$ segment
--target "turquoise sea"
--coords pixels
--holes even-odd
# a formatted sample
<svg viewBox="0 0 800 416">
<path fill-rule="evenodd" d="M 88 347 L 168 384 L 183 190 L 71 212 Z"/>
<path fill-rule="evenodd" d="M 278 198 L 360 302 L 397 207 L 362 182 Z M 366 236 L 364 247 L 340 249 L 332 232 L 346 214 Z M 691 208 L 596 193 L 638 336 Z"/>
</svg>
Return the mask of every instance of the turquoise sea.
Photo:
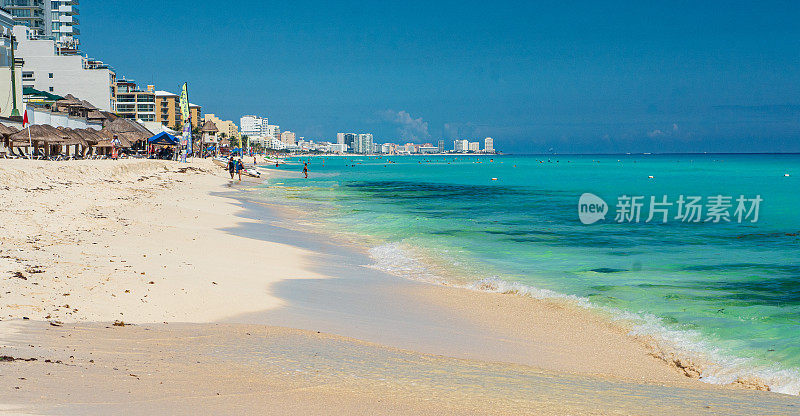
<svg viewBox="0 0 800 416">
<path fill-rule="evenodd" d="M 708 155 L 355 156 L 290 159 L 293 164 L 280 167 L 287 175 L 273 175 L 260 190 L 266 198 L 302 207 L 333 231 L 362 237 L 377 267 L 410 278 L 539 297 L 562 297 L 626 322 L 636 334 L 650 335 L 670 352 L 704 363 L 702 378 L 710 383 L 728 383 L 740 378 L 758 378 L 780 392 L 798 394 L 800 384 L 800 155 Z M 578 200 L 583 193 L 593 193 L 609 204 L 606 219 L 586 226 L 578 218 Z M 625 197 L 642 196 L 639 222 L 627 215 L 622 223 L 615 220 L 617 204 Z M 700 214 L 698 223 L 676 219 L 680 196 L 686 201 L 697 195 Z M 667 223 L 659 213 L 648 223 L 651 196 L 661 203 L 666 196 Z M 309 162 L 309 180 L 301 176 L 302 161 Z M 757 222 L 755 216 L 753 199 L 759 199 Z M 723 214 L 710 217 L 710 205 Z M 737 212 L 740 196 L 744 210 Z"/>
</svg>

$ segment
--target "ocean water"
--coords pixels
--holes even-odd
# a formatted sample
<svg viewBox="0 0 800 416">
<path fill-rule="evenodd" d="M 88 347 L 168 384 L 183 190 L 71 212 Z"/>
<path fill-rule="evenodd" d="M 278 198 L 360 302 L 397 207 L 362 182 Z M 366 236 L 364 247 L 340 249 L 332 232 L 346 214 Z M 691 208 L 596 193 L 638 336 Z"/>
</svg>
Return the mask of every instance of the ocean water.
<svg viewBox="0 0 800 416">
<path fill-rule="evenodd" d="M 289 160 L 295 164 L 279 167 L 287 173 L 268 178 L 260 192 L 267 198 L 304 208 L 330 230 L 362 237 L 377 267 L 410 278 L 538 297 L 562 297 L 626 322 L 634 333 L 650 336 L 675 355 L 702 363 L 702 380 L 713 383 L 730 383 L 740 378 L 764 381 L 775 391 L 798 395 L 800 386 L 800 155 L 716 155 L 383 156 L 321 157 Z M 578 200 L 583 193 L 593 193 L 608 204 L 606 219 L 587 225 L 580 222 Z M 698 222 L 678 220 L 678 199 L 697 196 L 701 213 Z M 626 201 L 628 196 L 642 203 L 639 220 L 628 216 L 616 220 L 617 205 Z M 658 213 L 648 222 L 651 197 L 668 203 L 666 224 Z M 310 179 L 303 179 L 300 173 L 304 160 L 309 164 Z M 709 215 L 714 206 L 729 217 Z M 738 210 L 741 196 L 744 211 Z"/>
</svg>

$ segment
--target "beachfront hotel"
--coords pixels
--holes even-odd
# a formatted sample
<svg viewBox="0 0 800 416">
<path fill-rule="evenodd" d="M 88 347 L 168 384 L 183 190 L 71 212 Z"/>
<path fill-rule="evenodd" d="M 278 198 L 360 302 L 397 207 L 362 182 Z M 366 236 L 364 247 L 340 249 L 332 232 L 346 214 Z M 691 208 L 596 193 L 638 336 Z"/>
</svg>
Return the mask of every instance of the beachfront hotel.
<svg viewBox="0 0 800 416">
<path fill-rule="evenodd" d="M 176 128 L 178 131 L 182 126 L 183 122 L 181 114 L 179 95 L 167 91 L 155 90 L 156 121 L 165 126 Z M 189 105 L 192 126 L 201 126 L 202 110 L 201 106 L 191 103 Z"/>
<path fill-rule="evenodd" d="M 3 0 L 2 5 L 11 12 L 16 24 L 28 27 L 32 35 L 38 38 L 53 40 L 62 54 L 77 53 L 79 42 L 78 36 L 81 32 L 78 28 L 79 21 L 77 17 L 79 15 L 78 0 Z"/>
<path fill-rule="evenodd" d="M 51 39 L 37 37 L 30 27 L 18 25 L 12 29 L 17 42 L 16 57 L 24 62 L 22 69 L 22 78 L 23 86 L 63 96 L 68 94 L 72 94 L 91 103 L 100 109 L 106 111 L 115 111 L 116 107 L 115 91 L 116 83 L 116 75 L 113 69 L 101 61 L 88 58 L 60 48 L 57 42 Z"/>
<path fill-rule="evenodd" d="M 156 110 L 154 86 L 149 84 L 145 91 L 140 90 L 134 80 L 123 79 L 116 82 L 116 94 L 117 102 L 116 111 L 118 115 L 124 118 L 149 122 L 156 121 Z"/>
<path fill-rule="evenodd" d="M 285 131 L 280 134 L 280 138 L 282 143 L 287 146 L 292 146 L 296 144 L 296 134 L 293 132 L 289 131 Z"/>
<path fill-rule="evenodd" d="M 217 128 L 220 134 L 224 133 L 228 138 L 239 138 L 240 136 L 239 129 L 236 124 L 232 121 L 228 120 L 223 120 L 211 113 L 208 113 L 203 116 L 203 121 L 211 121 Z"/>
</svg>

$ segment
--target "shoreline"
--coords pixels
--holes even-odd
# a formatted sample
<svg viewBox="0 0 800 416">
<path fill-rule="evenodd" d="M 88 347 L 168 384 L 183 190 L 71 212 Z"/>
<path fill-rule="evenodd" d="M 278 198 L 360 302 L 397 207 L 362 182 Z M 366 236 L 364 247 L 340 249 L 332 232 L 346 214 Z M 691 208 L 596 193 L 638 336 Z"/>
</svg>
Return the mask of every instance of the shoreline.
<svg viewBox="0 0 800 416">
<path fill-rule="evenodd" d="M 540 300 L 407 281 L 363 268 L 363 258 L 330 249 L 331 241 L 289 243 L 262 218 L 253 218 L 241 202 L 224 195 L 236 189 L 212 163 L 127 162 L 91 163 L 19 162 L 26 174 L 10 165 L 0 166 L 5 177 L 14 179 L 3 184 L 15 196 L 2 207 L 14 220 L 0 228 L 4 245 L 13 245 L 19 252 L 6 249 L 2 252 L 7 269 L 17 268 L 26 280 L 11 274 L 3 276 L 10 284 L 0 306 L 5 326 L 12 317 L 29 339 L 18 339 L 19 333 L 3 335 L 4 350 L 24 353 L 27 340 L 40 339 L 51 352 L 68 347 L 72 341 L 58 337 L 48 338 L 47 331 L 61 331 L 86 325 L 87 348 L 107 330 L 124 331 L 130 328 L 90 322 L 201 322 L 191 330 L 201 334 L 221 325 L 233 333 L 244 324 L 266 329 L 283 326 L 328 333 L 410 351 L 418 357 L 452 357 L 501 366 L 523 365 L 532 371 L 552 372 L 554 377 L 588 376 L 601 383 L 616 381 L 646 385 L 668 386 L 724 396 L 749 395 L 745 390 L 714 386 L 689 379 L 639 348 L 627 334 L 619 333 L 583 312 Z M 794 403 L 795 398 L 759 392 L 759 404 Z M 101 375 L 78 389 L 83 392 L 104 388 Z M 171 330 L 151 325 L 134 326 L 159 333 L 170 343 Z M 86 363 L 60 375 L 65 381 L 82 376 Z M 24 373 L 41 365 L 15 361 L 12 367 Z M 156 343 L 142 350 L 160 357 L 164 349 Z M 585 395 L 582 404 L 597 406 L 597 398 Z M 71 400 L 62 394 L 49 397 L 59 403 Z M 265 240 L 247 232 L 272 233 Z M 304 238 L 291 230 L 284 231 L 297 241 Z M 29 383 L 24 394 L 35 394 L 35 387 Z M 581 344 L 580 335 L 596 343 Z M 110 188 L 98 194 L 98 183 Z M 94 195 L 88 204 L 80 195 Z M 501 407 L 496 408 L 485 413 L 501 413 Z M 147 212 L 134 214 L 134 207 Z M 190 368 L 189 362 L 175 364 Z M 347 365 L 337 371 L 348 373 Z M 21 321 L 27 314 L 33 321 Z M 340 377 L 336 371 L 326 376 Z"/>
<path fill-rule="evenodd" d="M 767 366 L 755 363 L 749 359 L 721 353 L 706 341 L 682 330 L 670 329 L 663 325 L 659 318 L 646 314 L 597 305 L 586 298 L 539 288 L 521 283 L 494 278 L 465 278 L 448 270 L 442 270 L 440 260 L 431 258 L 415 251 L 416 247 L 392 247 L 406 252 L 401 254 L 413 266 L 402 265 L 382 264 L 381 253 L 372 254 L 373 250 L 401 244 L 388 242 L 369 235 L 360 234 L 328 224 L 321 220 L 317 229 L 321 236 L 338 238 L 365 253 L 369 253 L 372 262 L 371 267 L 401 278 L 432 285 L 484 293 L 507 295 L 525 298 L 559 307 L 571 308 L 586 314 L 587 318 L 598 320 L 599 325 L 606 325 L 634 340 L 643 348 L 648 356 L 655 357 L 687 377 L 707 384 L 719 386 L 732 386 L 779 393 L 795 396 L 800 395 L 800 373 L 794 368 Z M 289 200 L 274 203 L 280 205 L 282 209 L 308 216 L 312 215 L 308 206 Z M 288 176 L 290 171 L 273 169 L 267 166 L 261 169 L 279 177 Z M 465 307 L 463 311 L 477 319 L 482 318 Z M 442 297 L 439 302 L 445 305 L 446 298 Z M 454 309 L 451 303 L 448 308 Z"/>
</svg>

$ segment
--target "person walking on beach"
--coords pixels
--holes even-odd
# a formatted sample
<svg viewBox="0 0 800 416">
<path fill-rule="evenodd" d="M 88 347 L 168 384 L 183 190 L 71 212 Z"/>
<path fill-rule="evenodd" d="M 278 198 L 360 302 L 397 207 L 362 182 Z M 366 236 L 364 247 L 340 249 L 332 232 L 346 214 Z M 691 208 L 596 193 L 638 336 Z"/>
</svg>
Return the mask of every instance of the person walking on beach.
<svg viewBox="0 0 800 416">
<path fill-rule="evenodd" d="M 236 172 L 238 173 L 239 181 L 240 183 L 242 179 L 242 172 L 244 169 L 243 161 L 240 157 L 236 163 Z"/>
<path fill-rule="evenodd" d="M 306 179 L 308 178 L 308 172 L 307 163 L 304 162 L 303 173 L 304 174 Z"/>
<path fill-rule="evenodd" d="M 228 170 L 232 181 L 234 179 L 234 175 L 236 166 L 233 156 L 230 156 L 229 158 L 228 165 Z"/>
</svg>

